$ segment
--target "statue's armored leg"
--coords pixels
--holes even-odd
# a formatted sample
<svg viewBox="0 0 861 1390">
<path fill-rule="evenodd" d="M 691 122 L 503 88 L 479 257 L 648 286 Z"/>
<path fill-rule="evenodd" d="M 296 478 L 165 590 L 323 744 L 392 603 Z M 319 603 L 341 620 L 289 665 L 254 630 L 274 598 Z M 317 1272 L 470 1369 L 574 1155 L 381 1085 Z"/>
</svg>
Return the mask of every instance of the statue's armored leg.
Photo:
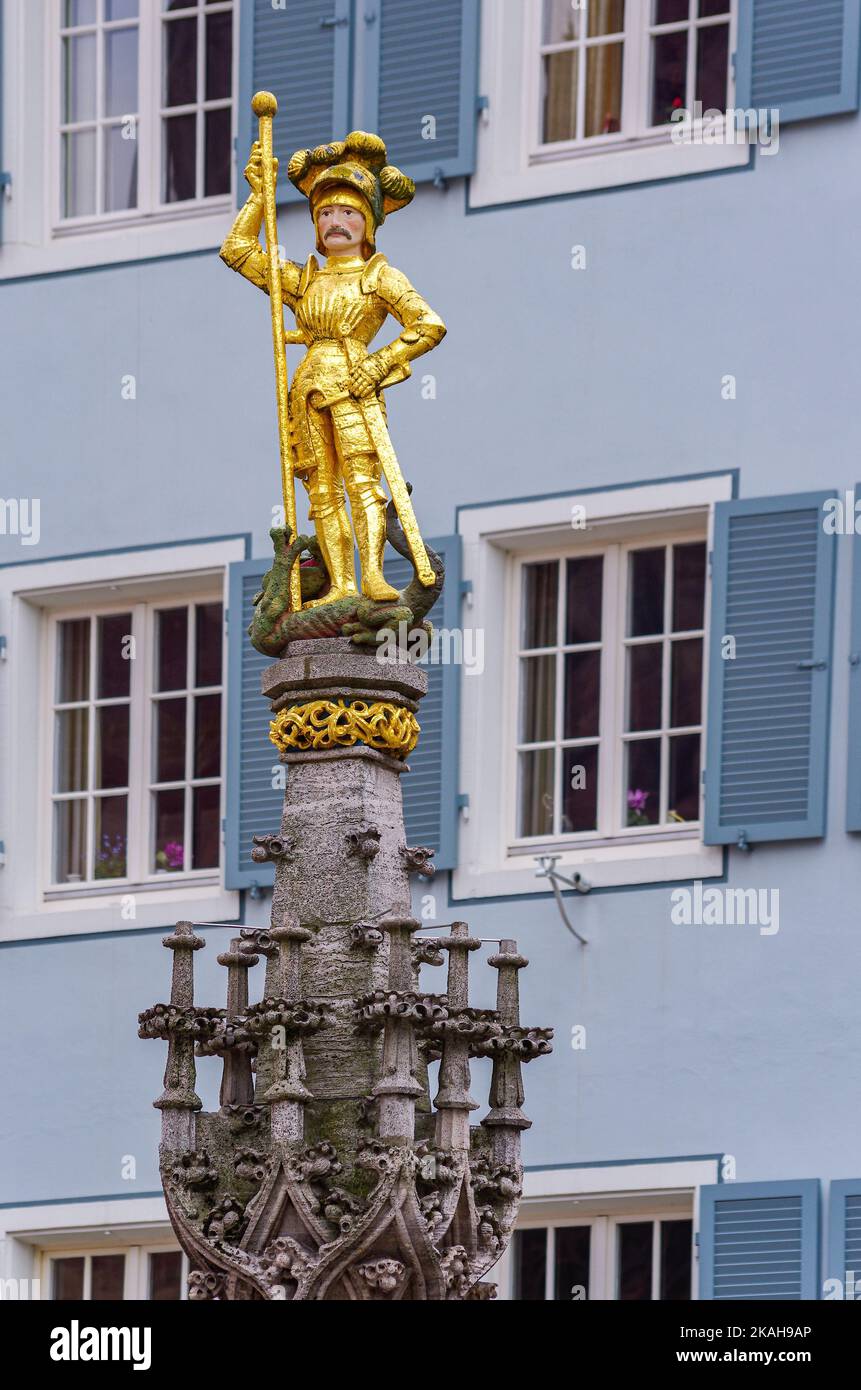
<svg viewBox="0 0 861 1390">
<path fill-rule="evenodd" d="M 383 559 L 386 536 L 386 498 L 380 483 L 380 467 L 375 455 L 364 454 L 345 459 L 343 467 L 362 567 L 361 583 L 362 593 L 374 601 L 390 601 L 399 597 L 399 593 L 385 579 L 383 572 Z"/>
<path fill-rule="evenodd" d="M 325 597 L 303 606 L 308 607 L 331 602 L 357 593 L 352 532 L 346 508 L 343 483 L 337 472 L 337 456 L 328 415 L 314 411 L 311 416 L 311 437 L 317 464 L 303 477 L 310 503 L 309 514 L 313 522 L 323 558 L 330 576 L 331 586 Z"/>
</svg>

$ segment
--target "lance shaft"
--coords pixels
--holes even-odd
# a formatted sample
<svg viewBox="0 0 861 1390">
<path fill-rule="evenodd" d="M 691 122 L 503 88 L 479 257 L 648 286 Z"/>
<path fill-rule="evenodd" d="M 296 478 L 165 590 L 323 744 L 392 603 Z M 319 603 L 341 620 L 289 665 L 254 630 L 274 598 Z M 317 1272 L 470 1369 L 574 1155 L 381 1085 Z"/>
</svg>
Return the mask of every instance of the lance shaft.
<svg viewBox="0 0 861 1390">
<path fill-rule="evenodd" d="M 285 521 L 290 530 L 292 541 L 297 535 L 295 492 L 289 442 L 288 382 L 284 335 L 282 284 L 277 229 L 276 188 L 272 135 L 273 119 L 277 111 L 277 100 L 273 93 L 262 91 L 255 94 L 252 101 L 253 112 L 259 119 L 259 136 L 262 152 L 264 210 L 269 274 L 269 287 L 275 367 L 281 474 Z M 300 568 L 294 560 L 290 575 L 291 608 L 297 612 L 302 609 Z"/>
</svg>

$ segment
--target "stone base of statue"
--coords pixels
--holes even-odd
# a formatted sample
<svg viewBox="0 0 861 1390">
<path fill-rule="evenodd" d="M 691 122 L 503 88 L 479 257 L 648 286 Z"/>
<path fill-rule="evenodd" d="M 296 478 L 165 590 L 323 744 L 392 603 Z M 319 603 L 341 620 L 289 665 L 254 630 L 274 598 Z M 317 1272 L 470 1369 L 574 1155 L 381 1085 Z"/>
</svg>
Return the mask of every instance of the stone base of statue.
<svg viewBox="0 0 861 1390">
<path fill-rule="evenodd" d="M 254 858 L 276 863 L 270 930 L 243 930 L 218 961 L 227 968 L 227 1008 L 197 1007 L 193 998 L 192 953 L 204 944 L 184 922 L 163 943 L 174 951 L 171 1001 L 141 1014 L 140 1034 L 168 1041 L 160 1161 L 170 1218 L 190 1261 L 189 1298 L 288 1300 L 452 1300 L 493 1297 L 494 1285 L 481 1282 L 508 1242 L 521 1193 L 520 1132 L 530 1124 L 522 1112 L 521 1063 L 550 1050 L 550 1031 L 520 1027 L 517 974 L 526 963 L 512 940 L 501 940 L 487 962 L 497 971 L 497 1008 L 488 1011 L 469 1006 L 468 957 L 483 948 L 458 921 L 430 936 L 411 914 L 410 875 L 433 876 L 430 848 L 406 845 L 400 784 L 417 738 L 427 675 L 403 655 L 378 653 L 339 638 L 293 642 L 264 674 L 263 691 L 273 710 L 272 736 L 288 769 L 281 825 L 255 835 Z M 219 1112 L 204 1114 L 195 1091 L 195 1057 L 220 1056 L 223 1074 Z M 471 1125 L 470 1058 L 492 1058 L 490 1106 L 479 1125 Z M 418 977 L 421 965 L 442 967 L 448 961 L 445 991 L 424 993 Z M 265 959 L 265 978 L 250 1004 L 249 974 Z M 427 1066 L 439 1058 L 439 1088 L 431 1105 Z"/>
</svg>

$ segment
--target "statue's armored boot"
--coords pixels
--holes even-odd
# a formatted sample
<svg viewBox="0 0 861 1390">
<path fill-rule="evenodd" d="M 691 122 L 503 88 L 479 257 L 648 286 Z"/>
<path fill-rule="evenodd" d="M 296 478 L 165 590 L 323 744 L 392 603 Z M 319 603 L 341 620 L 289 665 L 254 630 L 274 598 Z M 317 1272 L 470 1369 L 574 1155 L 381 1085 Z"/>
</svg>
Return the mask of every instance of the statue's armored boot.
<svg viewBox="0 0 861 1390">
<path fill-rule="evenodd" d="M 377 460 L 368 454 L 345 460 L 344 469 L 347 487 L 362 566 L 361 587 L 363 595 L 374 601 L 381 602 L 398 601 L 401 595 L 386 581 L 383 571 L 383 557 L 386 538 L 386 499 L 379 482 L 380 470 Z"/>
<path fill-rule="evenodd" d="M 312 505 L 310 512 L 322 556 L 331 580 L 330 588 L 322 598 L 314 599 L 303 605 L 306 609 L 333 602 L 358 593 L 355 571 L 352 533 L 342 491 L 339 500 L 333 497 L 327 492 L 309 487 L 309 496 Z"/>
</svg>

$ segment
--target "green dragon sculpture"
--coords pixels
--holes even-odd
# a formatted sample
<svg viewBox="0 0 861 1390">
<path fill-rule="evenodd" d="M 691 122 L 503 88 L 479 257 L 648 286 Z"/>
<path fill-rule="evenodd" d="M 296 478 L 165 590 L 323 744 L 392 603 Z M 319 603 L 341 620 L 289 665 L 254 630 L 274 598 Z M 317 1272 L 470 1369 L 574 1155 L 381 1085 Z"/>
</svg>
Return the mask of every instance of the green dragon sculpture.
<svg viewBox="0 0 861 1390">
<path fill-rule="evenodd" d="M 395 602 L 376 602 L 358 594 L 326 603 L 324 596 L 330 579 L 316 537 L 299 535 L 292 539 L 289 528 L 277 527 L 270 529 L 275 555 L 273 567 L 263 576 L 262 588 L 254 597 L 254 613 L 248 632 L 253 647 L 264 656 L 278 657 L 290 641 L 347 635 L 356 645 L 377 645 L 384 630 L 410 634 L 420 631 L 430 637 L 433 628 L 425 619 L 442 591 L 445 573 L 444 560 L 429 546 L 425 546 L 436 581 L 427 588 L 420 583 L 413 564 L 413 577 Z M 398 553 L 413 563 L 409 548 L 391 501 L 387 509 L 387 540 Z M 299 560 L 303 603 L 318 599 L 316 605 L 298 612 L 291 609 L 289 576 L 293 563 Z"/>
</svg>

